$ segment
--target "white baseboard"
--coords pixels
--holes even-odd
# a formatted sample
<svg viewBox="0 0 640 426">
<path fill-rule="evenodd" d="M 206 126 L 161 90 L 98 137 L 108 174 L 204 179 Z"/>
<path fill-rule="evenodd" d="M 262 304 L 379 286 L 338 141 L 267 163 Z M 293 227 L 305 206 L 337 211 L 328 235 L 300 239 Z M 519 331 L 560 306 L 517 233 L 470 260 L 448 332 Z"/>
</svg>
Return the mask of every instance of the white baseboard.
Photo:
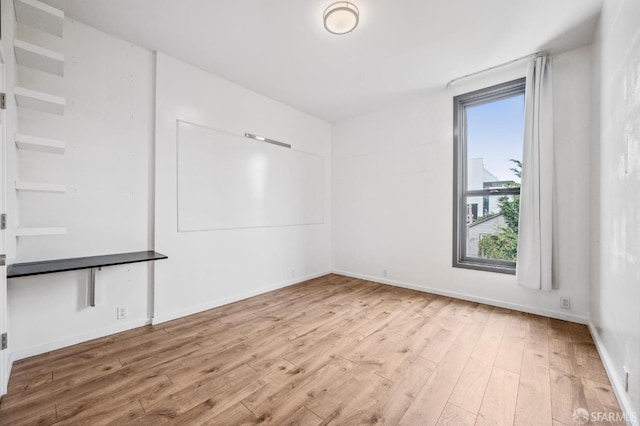
<svg viewBox="0 0 640 426">
<path fill-rule="evenodd" d="M 538 315 L 562 320 L 584 324 L 588 324 L 588 319 L 578 315 L 553 311 L 535 307 L 517 304 L 461 293 L 448 291 L 429 287 L 421 286 L 409 283 L 370 276 L 338 270 L 331 271 L 336 274 L 403 288 L 459 299 L 499 307 Z"/>
<path fill-rule="evenodd" d="M 629 421 L 628 424 L 634 426 L 640 426 L 640 413 L 634 411 L 631 405 L 628 393 L 624 389 L 624 385 L 617 375 L 614 374 L 614 367 L 610 356 L 604 345 L 595 325 L 589 320 L 588 327 L 598 352 L 601 359 L 610 382 L 620 406 L 625 413 L 634 413 L 635 416 L 635 421 Z"/>
<path fill-rule="evenodd" d="M 31 347 L 17 350 L 10 353 L 10 366 L 15 361 L 52 351 L 58 349 L 92 340 L 146 325 L 152 323 L 147 318 L 138 320 L 99 329 L 77 335 Z"/>
<path fill-rule="evenodd" d="M 328 270 L 297 278 L 276 284 L 260 288 L 236 295 L 224 298 L 212 300 L 206 303 L 195 306 L 170 313 L 156 316 L 152 319 L 152 324 L 158 324 L 201 312 L 252 297 L 299 283 L 322 276 L 332 273 Z"/>
</svg>

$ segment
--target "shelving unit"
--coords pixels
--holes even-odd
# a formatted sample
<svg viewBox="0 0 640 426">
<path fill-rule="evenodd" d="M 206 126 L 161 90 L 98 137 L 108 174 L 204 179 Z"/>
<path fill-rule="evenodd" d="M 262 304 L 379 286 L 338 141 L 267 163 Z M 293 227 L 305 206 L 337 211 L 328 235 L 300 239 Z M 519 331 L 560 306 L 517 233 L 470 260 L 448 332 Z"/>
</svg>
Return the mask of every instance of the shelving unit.
<svg viewBox="0 0 640 426">
<path fill-rule="evenodd" d="M 18 22 L 27 25 L 56 36 L 62 37 L 63 33 L 64 19 L 64 12 L 60 10 L 45 4 L 37 0 L 14 0 L 16 18 Z"/>
<path fill-rule="evenodd" d="M 63 54 L 20 40 L 14 40 L 14 47 L 17 64 L 36 69 L 63 77 L 64 71 L 65 58 Z"/>
<path fill-rule="evenodd" d="M 66 234 L 66 227 L 20 227 L 16 229 L 16 237 L 40 236 L 57 235 L 62 235 Z"/>
<path fill-rule="evenodd" d="M 41 92 L 20 87 L 15 87 L 15 96 L 18 107 L 32 109 L 52 114 L 63 115 L 64 113 L 66 101 L 64 98 Z"/>
<path fill-rule="evenodd" d="M 18 23 L 58 37 L 63 37 L 64 21 L 64 12 L 37 0 L 14 0 L 15 16 Z M 46 47 L 19 39 L 15 39 L 7 45 L 13 45 L 17 65 L 64 77 L 65 55 Z M 56 115 L 64 115 L 66 103 L 66 98 L 22 87 L 16 86 L 14 90 L 16 103 L 19 108 L 25 108 Z M 22 134 L 15 134 L 15 141 L 17 149 L 27 151 L 32 151 L 50 154 L 64 154 L 66 150 L 66 142 Z M 66 192 L 66 186 L 62 184 L 16 180 L 14 189 L 19 192 L 47 193 L 60 194 Z M 64 235 L 67 231 L 65 227 L 22 227 L 18 226 L 16 230 L 16 237 L 26 237 L 60 235 Z M 40 82 L 39 87 L 47 87 L 41 83 L 49 83 L 46 79 Z M 47 161 L 45 156 L 39 160 Z"/>
<path fill-rule="evenodd" d="M 32 192 L 55 193 L 62 193 L 66 192 L 66 186 L 62 184 L 56 184 L 37 182 L 16 181 L 15 186 L 16 191 Z"/>
<path fill-rule="evenodd" d="M 64 154 L 66 148 L 66 144 L 65 142 L 52 139 L 43 138 L 21 134 L 15 134 L 15 140 L 16 146 L 21 150 L 39 152 L 53 154 Z"/>
</svg>

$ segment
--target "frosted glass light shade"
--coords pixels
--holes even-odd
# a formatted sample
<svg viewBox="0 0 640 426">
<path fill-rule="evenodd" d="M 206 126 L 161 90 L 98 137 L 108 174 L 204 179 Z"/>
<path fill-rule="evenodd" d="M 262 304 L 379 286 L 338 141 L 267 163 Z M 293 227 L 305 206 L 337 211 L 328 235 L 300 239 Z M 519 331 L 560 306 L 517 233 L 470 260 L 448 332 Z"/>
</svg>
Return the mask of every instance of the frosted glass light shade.
<svg viewBox="0 0 640 426">
<path fill-rule="evenodd" d="M 336 2 L 327 7 L 323 13 L 324 25 L 327 30 L 328 31 L 333 34 L 340 35 L 352 32 L 357 27 L 359 20 L 359 10 L 355 5 L 349 2 Z"/>
</svg>

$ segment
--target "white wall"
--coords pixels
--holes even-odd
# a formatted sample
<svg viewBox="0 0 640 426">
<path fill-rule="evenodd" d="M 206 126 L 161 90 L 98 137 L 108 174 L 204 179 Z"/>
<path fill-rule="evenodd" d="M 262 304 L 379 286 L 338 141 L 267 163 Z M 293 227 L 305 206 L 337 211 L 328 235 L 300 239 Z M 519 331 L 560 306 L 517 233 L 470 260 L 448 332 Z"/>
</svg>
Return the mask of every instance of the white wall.
<svg viewBox="0 0 640 426">
<path fill-rule="evenodd" d="M 333 267 L 336 271 L 380 281 L 442 293 L 585 323 L 588 315 L 588 290 L 589 168 L 591 48 L 586 47 L 554 57 L 555 125 L 557 159 L 558 237 L 556 278 L 561 289 L 550 293 L 523 289 L 517 285 L 514 276 L 452 267 L 452 232 L 453 148 L 452 125 L 454 95 L 524 76 L 524 66 L 519 66 L 481 81 L 475 80 L 451 90 L 442 89 L 381 111 L 336 123 L 334 127 L 333 152 Z M 569 296 L 572 302 L 572 310 L 562 310 L 559 306 L 560 296 Z"/>
<path fill-rule="evenodd" d="M 626 410 L 640 416 L 640 117 L 640 3 L 636 0 L 609 0 L 604 3 L 595 51 L 594 72 L 599 77 L 594 80 L 594 141 L 592 155 L 592 198 L 596 207 L 592 218 L 591 261 L 591 329 L 598 342 L 602 357 L 620 401 Z M 629 391 L 625 393 L 623 383 L 623 365 L 630 371 Z"/>
<path fill-rule="evenodd" d="M 21 226 L 67 226 L 67 235 L 39 237 L 22 237 L 18 239 L 16 262 L 20 262 L 146 250 L 150 247 L 152 228 L 149 222 L 153 131 L 154 54 L 148 51 L 112 37 L 75 21 L 66 19 L 63 40 L 57 40 L 24 27 L 19 28 L 18 37 L 54 48 L 66 55 L 65 74 L 62 78 L 25 68 L 18 67 L 18 84 L 67 97 L 67 106 L 63 117 L 23 109 L 19 110 L 18 132 L 67 141 L 67 151 L 61 156 L 33 152 L 17 151 L 17 179 L 67 184 L 67 192 L 62 194 L 18 193 L 16 222 Z M 10 350 L 16 359 L 143 324 L 148 321 L 149 290 L 148 264 L 134 264 L 105 268 L 97 274 L 98 307 L 87 307 L 87 270 L 13 279 L 8 284 L 10 336 Z M 117 306 L 128 306 L 128 319 L 116 321 Z"/>
<path fill-rule="evenodd" d="M 327 123 L 162 54 L 157 54 L 156 125 L 156 193 L 155 224 L 156 250 L 168 255 L 168 260 L 156 263 L 155 284 L 154 322 L 159 322 L 207 309 L 327 272 L 330 268 L 330 186 L 331 126 Z M 248 132 L 292 144 L 296 149 L 325 157 L 325 224 L 193 232 L 177 232 L 176 169 L 176 123 L 177 119 L 238 135 Z"/>
</svg>

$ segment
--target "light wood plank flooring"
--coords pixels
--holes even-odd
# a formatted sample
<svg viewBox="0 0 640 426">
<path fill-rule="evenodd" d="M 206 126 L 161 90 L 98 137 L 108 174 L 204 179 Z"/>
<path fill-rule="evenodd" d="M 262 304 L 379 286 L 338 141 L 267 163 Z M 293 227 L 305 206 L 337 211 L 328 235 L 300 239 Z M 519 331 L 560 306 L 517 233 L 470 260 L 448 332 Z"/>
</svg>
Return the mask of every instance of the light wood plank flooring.
<svg viewBox="0 0 640 426">
<path fill-rule="evenodd" d="M 9 393 L 0 401 L 0 425 L 40 424 L 73 425 L 127 424 L 240 425 L 264 424 L 279 425 L 363 424 L 414 425 L 571 425 L 574 408 L 619 412 L 619 407 L 586 326 L 335 275 L 327 276 L 157 326 L 147 326 L 17 362 L 13 368 Z"/>
</svg>

